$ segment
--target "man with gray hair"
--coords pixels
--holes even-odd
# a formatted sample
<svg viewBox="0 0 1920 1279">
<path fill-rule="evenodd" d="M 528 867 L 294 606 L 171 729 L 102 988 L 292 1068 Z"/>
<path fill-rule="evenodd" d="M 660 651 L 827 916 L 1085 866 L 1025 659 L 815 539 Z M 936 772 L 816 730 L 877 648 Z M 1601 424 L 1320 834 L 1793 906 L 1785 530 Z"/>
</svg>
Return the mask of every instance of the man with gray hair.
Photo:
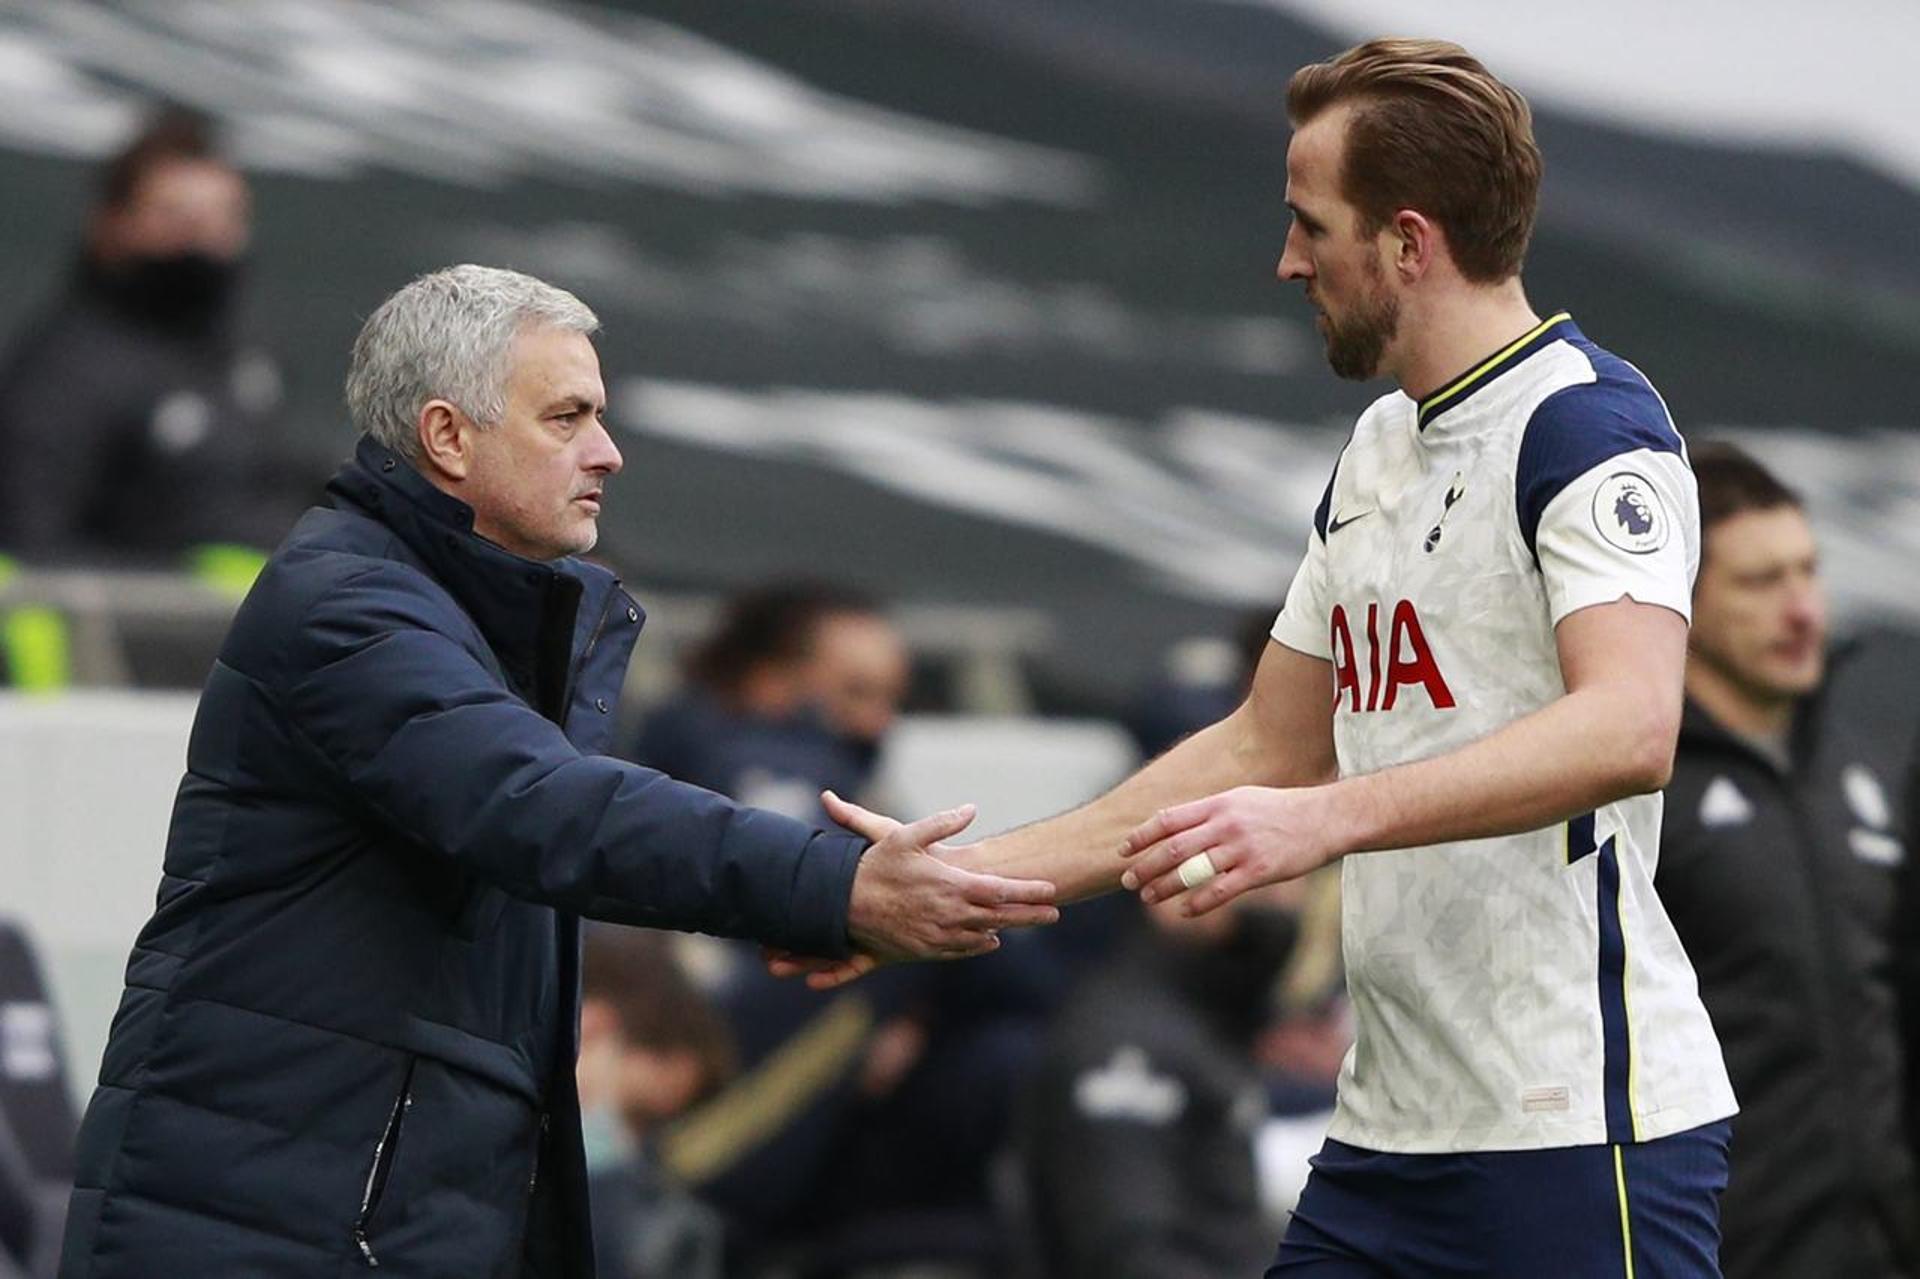
<svg viewBox="0 0 1920 1279">
<path fill-rule="evenodd" d="M 203 692 L 169 834 L 156 912 L 136 942 L 98 1085 L 81 1130 L 62 1273 L 68 1279 L 203 1275 L 318 1279 L 371 1268 L 393 1276 L 589 1278 L 593 1263 L 574 1060 L 578 1042 L 580 917 L 745 937 L 797 951 L 953 958 L 992 949 L 998 928 L 1051 921 L 1051 885 L 964 873 L 935 854 L 971 817 L 965 808 L 922 820 L 872 844 L 746 807 L 601 754 L 641 612 L 607 571 L 571 558 L 593 546 L 605 482 L 623 462 L 606 428 L 592 312 L 569 294 L 514 272 L 464 265 L 417 279 L 376 310 L 356 341 L 346 396 L 363 441 L 269 563 L 237 616 Z"/>
</svg>

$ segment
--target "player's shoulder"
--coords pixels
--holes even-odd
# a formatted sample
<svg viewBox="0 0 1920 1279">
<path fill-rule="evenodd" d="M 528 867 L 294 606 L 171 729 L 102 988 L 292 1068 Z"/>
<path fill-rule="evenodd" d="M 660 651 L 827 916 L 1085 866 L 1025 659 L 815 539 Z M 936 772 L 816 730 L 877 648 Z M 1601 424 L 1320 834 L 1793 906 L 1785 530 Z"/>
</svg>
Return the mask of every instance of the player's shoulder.
<svg viewBox="0 0 1920 1279">
<path fill-rule="evenodd" d="M 1520 424 L 1521 438 L 1515 457 L 1514 490 L 1517 516 L 1530 547 L 1543 512 L 1565 490 L 1610 461 L 1629 455 L 1685 470 L 1685 446 L 1659 393 L 1636 366 L 1585 338 L 1576 330 L 1564 336 L 1538 370 L 1535 392 Z"/>
<path fill-rule="evenodd" d="M 1650 381 L 1636 366 L 1571 330 L 1539 364 L 1534 391 L 1523 421 L 1522 464 L 1529 449 L 1542 458 L 1569 448 L 1601 458 L 1615 452 L 1640 448 L 1682 454 L 1682 443 L 1664 401 Z"/>
<path fill-rule="evenodd" d="M 448 589 L 403 557 L 404 549 L 387 529 L 364 517 L 330 508 L 311 509 L 270 558 L 237 611 L 221 654 L 222 662 L 263 683 L 274 684 L 290 679 L 378 636 L 405 630 L 438 632 L 472 646 L 479 643 L 478 631 Z"/>
</svg>

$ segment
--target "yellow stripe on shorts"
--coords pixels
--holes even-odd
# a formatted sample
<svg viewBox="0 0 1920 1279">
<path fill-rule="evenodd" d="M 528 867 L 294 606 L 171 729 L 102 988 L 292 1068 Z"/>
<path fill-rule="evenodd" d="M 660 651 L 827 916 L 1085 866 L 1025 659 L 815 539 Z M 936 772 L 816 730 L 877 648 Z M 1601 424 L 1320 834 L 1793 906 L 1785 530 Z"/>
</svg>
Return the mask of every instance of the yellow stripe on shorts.
<svg viewBox="0 0 1920 1279">
<path fill-rule="evenodd" d="M 1626 1279 L 1633 1279 L 1635 1274 L 1628 1202 L 1622 1147 L 1616 1144 L 1613 1148 L 1620 1217 Z"/>
</svg>

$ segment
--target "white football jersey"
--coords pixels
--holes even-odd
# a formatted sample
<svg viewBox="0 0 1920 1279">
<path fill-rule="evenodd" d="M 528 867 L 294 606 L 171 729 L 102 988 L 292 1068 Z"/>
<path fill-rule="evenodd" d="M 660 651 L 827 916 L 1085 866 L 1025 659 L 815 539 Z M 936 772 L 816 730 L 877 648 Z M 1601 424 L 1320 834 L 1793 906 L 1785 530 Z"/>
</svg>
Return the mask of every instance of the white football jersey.
<svg viewBox="0 0 1920 1279">
<path fill-rule="evenodd" d="M 1687 615 L 1699 553 L 1697 495 L 1682 443 L 1659 397 L 1637 369 L 1590 343 L 1562 313 L 1418 404 L 1398 391 L 1368 407 L 1340 458 L 1272 637 L 1335 666 L 1335 741 L 1342 775 L 1363 774 L 1443 753 L 1480 739 L 1564 695 L 1553 627 L 1575 610 L 1628 597 Z M 1539 1148 L 1650 1140 L 1732 1115 L 1735 1101 L 1692 968 L 1653 888 L 1663 797 L 1654 793 L 1622 800 L 1564 824 L 1512 836 L 1350 856 L 1343 861 L 1344 950 L 1358 1033 L 1342 1072 L 1332 1137 L 1369 1150 L 1408 1153 Z"/>
</svg>

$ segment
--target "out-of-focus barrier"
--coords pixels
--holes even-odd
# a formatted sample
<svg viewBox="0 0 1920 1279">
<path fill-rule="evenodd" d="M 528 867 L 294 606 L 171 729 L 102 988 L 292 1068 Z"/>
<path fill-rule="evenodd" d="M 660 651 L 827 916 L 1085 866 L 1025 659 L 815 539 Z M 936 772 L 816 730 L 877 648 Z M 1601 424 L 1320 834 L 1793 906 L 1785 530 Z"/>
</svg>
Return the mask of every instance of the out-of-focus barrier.
<svg viewBox="0 0 1920 1279">
<path fill-rule="evenodd" d="M 917 816 L 971 802 L 979 807 L 975 825 L 962 837 L 963 841 L 1029 823 L 1090 799 L 1122 779 L 1140 760 L 1131 737 L 1116 724 L 1099 720 L 1048 720 L 963 716 L 914 716 L 903 719 L 891 733 L 879 769 L 876 789 L 900 814 Z"/>
<path fill-rule="evenodd" d="M 236 597 L 193 575 L 166 571 L 130 569 L 45 569 L 23 566 L 0 584 L 0 616 L 31 609 L 57 617 L 62 624 L 62 658 L 65 680 L 75 687 L 123 687 L 128 685 L 198 687 L 235 607 Z M 182 669 L 183 663 L 192 663 L 194 674 Z"/>
<path fill-rule="evenodd" d="M 201 575 L 130 569 L 38 569 L 24 566 L 0 582 L 0 618 L 27 611 L 60 619 L 65 681 L 76 687 L 198 688 L 215 655 L 237 603 L 236 593 Z M 1054 644 L 1054 626 L 1046 611 L 1036 608 L 946 604 L 907 604 L 891 611 L 916 658 L 936 671 L 944 703 L 970 714 L 1020 714 L 1034 709 L 1025 665 Z M 718 596 L 662 592 L 631 585 L 649 613 L 646 632 L 633 658 L 626 691 L 630 702 L 654 702 L 676 682 L 682 654 L 710 630 L 723 603 Z"/>
<path fill-rule="evenodd" d="M 171 802 L 183 771 L 195 700 L 190 694 L 83 690 L 51 696 L 0 694 L 0 913 L 23 923 L 38 948 L 59 1011 L 73 1084 L 82 1097 L 90 1092 L 121 987 L 129 946 L 150 912 L 159 880 Z M 969 800 L 980 806 L 977 834 L 1006 828 L 1078 803 L 1117 779 L 1136 759 L 1130 741 L 1118 727 L 1098 721 L 1048 721 L 1009 717 L 908 717 L 898 725 L 881 765 L 882 789 L 903 814 L 918 815 Z"/>
<path fill-rule="evenodd" d="M 25 927 L 39 952 L 62 1022 L 72 1080 L 83 1096 L 90 1091 L 120 989 L 129 945 L 153 907 L 172 798 L 183 770 L 195 698 L 186 694 L 71 691 L 54 696 L 0 694 L 0 886 L 0 910 Z"/>
</svg>

